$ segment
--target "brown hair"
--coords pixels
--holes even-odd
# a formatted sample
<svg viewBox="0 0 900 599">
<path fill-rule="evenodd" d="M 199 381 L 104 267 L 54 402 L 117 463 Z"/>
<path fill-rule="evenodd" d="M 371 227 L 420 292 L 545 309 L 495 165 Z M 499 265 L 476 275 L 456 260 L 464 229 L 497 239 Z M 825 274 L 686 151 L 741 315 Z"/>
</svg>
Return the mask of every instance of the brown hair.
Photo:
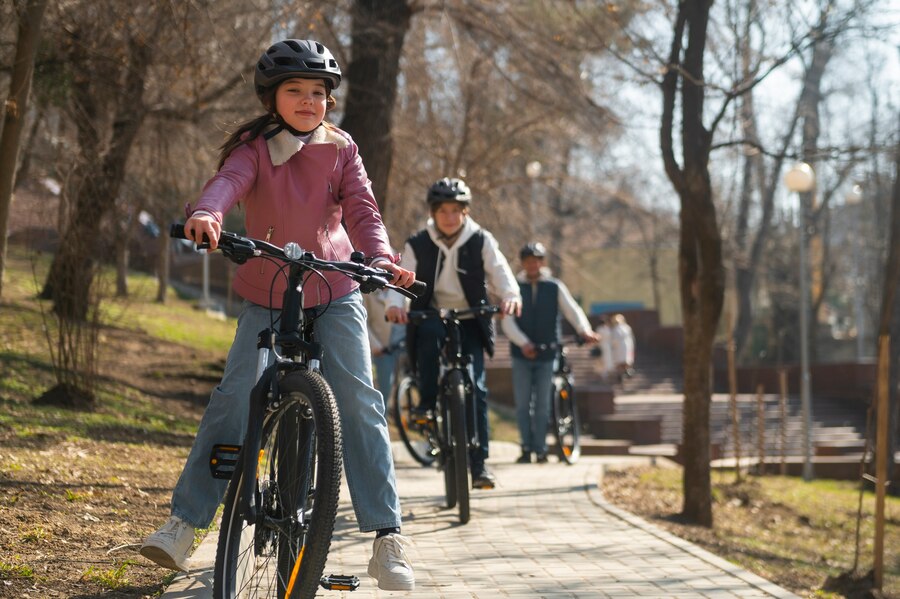
<svg viewBox="0 0 900 599">
<path fill-rule="evenodd" d="M 248 143 L 257 137 L 271 124 L 278 124 L 279 120 L 275 108 L 275 95 L 279 85 L 275 85 L 266 90 L 261 94 L 260 99 L 268 113 L 256 117 L 239 125 L 237 129 L 229 135 L 221 147 L 217 167 L 217 171 L 221 169 L 225 161 L 236 148 L 243 144 Z M 326 79 L 326 86 L 328 93 L 326 100 L 326 113 L 335 108 L 336 102 L 331 93 L 331 87 Z"/>
</svg>

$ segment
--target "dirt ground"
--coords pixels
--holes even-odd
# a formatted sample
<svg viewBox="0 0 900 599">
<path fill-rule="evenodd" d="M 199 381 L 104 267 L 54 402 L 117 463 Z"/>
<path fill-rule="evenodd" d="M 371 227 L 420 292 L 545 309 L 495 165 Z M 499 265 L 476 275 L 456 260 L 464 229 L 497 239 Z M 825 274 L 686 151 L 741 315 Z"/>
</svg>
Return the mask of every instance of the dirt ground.
<svg viewBox="0 0 900 599">
<path fill-rule="evenodd" d="M 168 518 L 170 495 L 193 438 L 189 433 L 153 432 L 135 427 L 98 426 L 91 429 L 88 440 L 47 434 L 21 435 L 0 424 L 0 597 L 132 598 L 158 596 L 170 572 L 152 564 L 137 554 L 142 539 Z M 194 350 L 180 345 L 164 344 L 137 333 L 112 331 L 105 332 L 109 359 L 104 361 L 106 376 L 137 391 L 156 406 L 154 412 L 199 422 L 203 404 L 216 381 L 216 364 L 201 365 Z"/>
</svg>

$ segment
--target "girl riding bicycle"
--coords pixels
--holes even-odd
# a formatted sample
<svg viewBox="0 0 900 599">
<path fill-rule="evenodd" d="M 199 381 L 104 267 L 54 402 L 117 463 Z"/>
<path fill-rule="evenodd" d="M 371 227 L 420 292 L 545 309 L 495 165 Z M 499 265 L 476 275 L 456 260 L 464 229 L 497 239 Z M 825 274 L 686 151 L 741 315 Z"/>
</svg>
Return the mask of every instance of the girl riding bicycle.
<svg viewBox="0 0 900 599">
<path fill-rule="evenodd" d="M 325 113 L 336 105 L 331 93 L 341 83 L 341 71 L 330 51 L 317 41 L 285 39 L 273 45 L 259 58 L 254 75 L 255 91 L 267 113 L 240 126 L 223 145 L 217 174 L 207 182 L 185 225 L 185 235 L 199 243 L 206 237 L 214 250 L 222 229 L 222 216 L 238 203 L 244 203 L 247 234 L 280 245 L 292 241 L 326 260 L 348 260 L 354 248 L 372 259 L 372 264 L 393 273 L 393 283 L 408 288 L 416 278 L 413 272 L 397 265 L 358 150 L 350 135 L 324 120 Z M 307 282 L 304 309 L 328 305 L 315 322 L 315 334 L 328 351 L 323 360 L 323 372 L 334 391 L 340 413 L 347 480 L 360 531 L 377 531 L 368 572 L 384 590 L 413 590 L 415 576 L 405 552 L 408 539 L 400 535 L 401 513 L 383 401 L 373 384 L 365 311 L 356 283 L 338 273 L 328 273 Z M 240 445 L 246 427 L 248 399 L 256 377 L 257 333 L 270 326 L 272 310 L 279 310 L 285 284 L 282 276 L 273 290 L 274 265 L 252 260 L 238 268 L 233 289 L 245 299 L 222 380 L 212 393 L 187 462 L 173 493 L 170 520 L 145 540 L 140 554 L 167 568 L 185 571 L 195 529 L 208 527 L 225 492 L 226 481 L 211 478 L 208 462 L 213 445 L 227 443 Z"/>
</svg>

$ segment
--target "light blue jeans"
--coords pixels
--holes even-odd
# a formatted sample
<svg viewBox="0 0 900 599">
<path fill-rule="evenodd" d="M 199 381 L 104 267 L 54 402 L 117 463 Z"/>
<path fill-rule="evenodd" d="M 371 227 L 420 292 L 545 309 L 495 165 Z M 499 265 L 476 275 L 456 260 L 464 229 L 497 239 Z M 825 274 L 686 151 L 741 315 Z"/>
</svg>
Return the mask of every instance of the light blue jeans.
<svg viewBox="0 0 900 599">
<path fill-rule="evenodd" d="M 359 528 L 364 532 L 400 526 L 401 514 L 389 437 L 382 397 L 373 386 L 369 344 L 366 332 L 366 316 L 359 291 L 355 291 L 333 301 L 328 310 L 314 323 L 315 334 L 325 349 L 322 366 L 324 376 L 334 391 L 339 411 L 343 438 L 344 468 Z M 173 493 L 171 513 L 196 528 L 208 527 L 224 495 L 227 481 L 212 478 L 208 464 L 212 447 L 217 444 L 241 444 L 247 424 L 249 393 L 255 383 L 257 358 L 256 340 L 258 333 L 270 326 L 270 310 L 244 301 L 222 380 L 212 393 L 186 464 Z"/>
<path fill-rule="evenodd" d="M 523 452 L 547 453 L 546 437 L 550 415 L 550 406 L 554 360 L 543 361 L 512 357 L 513 392 L 516 408 L 516 415 Z"/>
<path fill-rule="evenodd" d="M 379 355 L 372 358 L 375 374 L 375 379 L 376 387 L 382 395 L 386 406 L 392 390 L 392 388 L 398 355 L 406 349 L 393 347 L 393 351 L 391 353 Z M 389 345 L 393 346 L 405 337 L 405 328 L 396 324 L 392 329 L 389 341 Z"/>
</svg>

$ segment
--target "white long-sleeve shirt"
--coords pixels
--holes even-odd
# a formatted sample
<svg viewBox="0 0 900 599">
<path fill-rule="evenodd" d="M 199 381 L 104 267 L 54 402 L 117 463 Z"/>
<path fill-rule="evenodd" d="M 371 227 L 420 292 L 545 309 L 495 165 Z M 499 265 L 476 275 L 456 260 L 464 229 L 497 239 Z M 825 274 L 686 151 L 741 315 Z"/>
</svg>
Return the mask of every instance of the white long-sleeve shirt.
<svg viewBox="0 0 900 599">
<path fill-rule="evenodd" d="M 485 280 L 490 301 L 520 300 L 519 286 L 511 269 L 496 240 L 490 232 L 481 228 L 471 217 L 467 217 L 460 234 L 449 248 L 441 240 L 433 220 L 429 218 L 426 224 L 426 229 L 430 237 L 443 255 L 443 259 L 437 261 L 439 272 L 435 272 L 435 281 L 431 306 L 437 308 L 464 309 L 469 307 L 459 277 L 458 250 L 477 230 L 482 230 L 484 235 L 484 244 L 482 248 L 482 256 L 485 272 Z M 417 270 L 417 260 L 412 247 L 406 243 L 400 264 L 401 267 L 413 271 Z M 388 305 L 407 309 L 408 300 L 399 294 L 391 293 L 388 299 Z"/>
</svg>

